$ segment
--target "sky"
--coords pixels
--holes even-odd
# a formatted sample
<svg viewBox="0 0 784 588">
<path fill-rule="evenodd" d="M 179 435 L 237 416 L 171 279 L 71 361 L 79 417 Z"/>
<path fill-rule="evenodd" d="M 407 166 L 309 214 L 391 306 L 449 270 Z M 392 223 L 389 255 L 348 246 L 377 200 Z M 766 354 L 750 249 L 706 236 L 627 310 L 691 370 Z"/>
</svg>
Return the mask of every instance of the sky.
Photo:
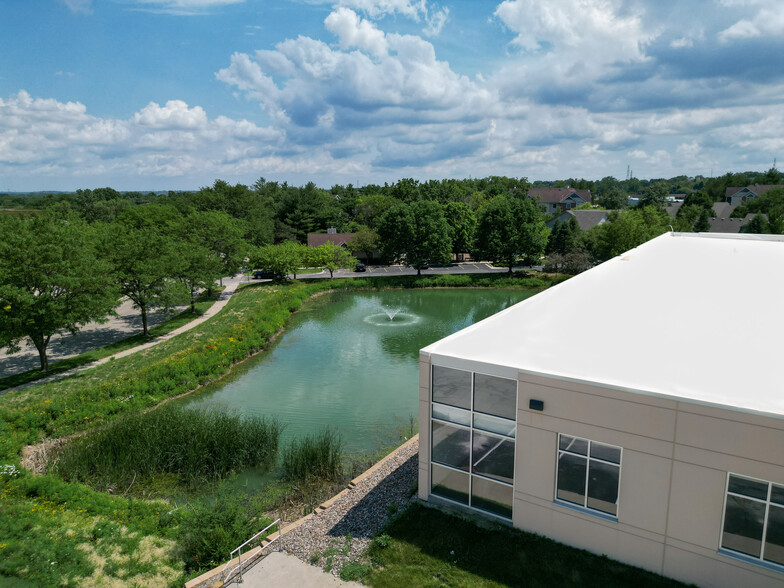
<svg viewBox="0 0 784 588">
<path fill-rule="evenodd" d="M 629 167 L 637 178 L 720 175 L 730 171 L 765 171 L 784 158 L 784 8 L 780 0 L 438 0 L 1 0 L 0 5 L 0 191 L 69 190 L 107 186 L 120 190 L 188 190 L 210 185 L 217 179 L 251 184 L 261 177 L 300 186 L 311 180 L 320 186 L 393 182 L 408 176 L 420 180 L 504 175 L 538 181 L 572 177 L 625 179 Z"/>
</svg>

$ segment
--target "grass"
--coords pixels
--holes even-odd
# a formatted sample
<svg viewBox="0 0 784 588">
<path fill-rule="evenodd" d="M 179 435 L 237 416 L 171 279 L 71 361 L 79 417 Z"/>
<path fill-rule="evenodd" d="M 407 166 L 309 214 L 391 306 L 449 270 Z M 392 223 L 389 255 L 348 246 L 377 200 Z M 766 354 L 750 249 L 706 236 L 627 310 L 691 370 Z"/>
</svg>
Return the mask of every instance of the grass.
<svg viewBox="0 0 784 588">
<path fill-rule="evenodd" d="M 658 588 L 682 586 L 679 582 L 589 552 L 564 545 L 543 537 L 507 527 L 482 528 L 469 521 L 415 503 L 389 523 L 382 534 L 371 543 L 368 554 L 373 566 L 362 578 L 367 585 L 378 587 L 414 586 L 427 587 L 473 587 L 528 586 L 534 587 L 567 586 L 583 587 L 632 586 L 639 588 Z"/>
<path fill-rule="evenodd" d="M 150 336 L 146 337 L 140 333 L 99 348 L 65 359 L 50 362 L 48 371 L 44 372 L 40 368 L 0 378 L 0 391 L 32 382 L 53 375 L 86 365 L 104 358 L 148 342 L 152 339 L 166 334 L 188 323 L 202 315 L 216 301 L 220 290 L 210 295 L 202 294 L 196 304 L 196 310 L 195 314 L 189 308 L 161 323 L 149 329 Z"/>
<path fill-rule="evenodd" d="M 327 428 L 320 432 L 306 436 L 300 439 L 293 439 L 283 451 L 281 457 L 281 462 L 284 479 L 290 481 L 305 481 L 311 478 L 318 478 L 326 480 L 337 480 L 343 476 L 343 454 L 340 436 L 337 432 Z"/>
<path fill-rule="evenodd" d="M 278 422 L 257 417 L 246 417 L 215 410 L 193 410 L 177 405 L 167 405 L 157 410 L 130 415 L 65 445 L 51 460 L 51 471 L 67 481 L 87 484 L 96 489 L 106 491 L 129 490 L 137 481 L 140 488 L 145 488 L 160 475 L 176 476 L 178 486 L 194 487 L 224 478 L 230 474 L 249 468 L 270 469 L 276 459 L 281 426 Z"/>
</svg>

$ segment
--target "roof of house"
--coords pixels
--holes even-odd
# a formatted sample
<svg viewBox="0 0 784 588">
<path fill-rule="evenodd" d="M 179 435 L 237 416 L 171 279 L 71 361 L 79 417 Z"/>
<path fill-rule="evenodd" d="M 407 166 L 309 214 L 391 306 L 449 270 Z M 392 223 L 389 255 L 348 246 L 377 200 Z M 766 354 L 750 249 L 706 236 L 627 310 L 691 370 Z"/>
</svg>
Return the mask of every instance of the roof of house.
<svg viewBox="0 0 784 588">
<path fill-rule="evenodd" d="M 677 214 L 679 210 L 683 205 L 683 201 L 677 202 L 670 202 L 666 205 L 664 209 L 668 214 L 669 216 L 674 218 Z"/>
<path fill-rule="evenodd" d="M 433 363 L 510 377 L 522 372 L 683 401 L 784 418 L 784 388 L 780 374 L 781 355 L 778 333 L 784 332 L 784 312 L 780 311 L 784 279 L 784 260 L 784 236 L 695 233 L 667 233 L 423 349 Z M 737 301 L 751 301 L 757 311 Z M 564 346 L 580 352 L 564 354 Z M 589 300 L 590 308 L 574 303 Z"/>
<path fill-rule="evenodd" d="M 756 215 L 752 213 L 748 213 L 745 217 L 741 218 L 722 217 L 709 219 L 711 233 L 737 233 L 751 221 Z"/>
<path fill-rule="evenodd" d="M 751 191 L 756 195 L 759 196 L 771 189 L 776 188 L 783 188 L 784 184 L 774 185 L 763 185 L 756 184 L 743 187 L 727 187 L 725 191 L 725 197 L 729 197 L 742 190 L 747 189 Z"/>
<path fill-rule="evenodd" d="M 317 247 L 329 242 L 331 242 L 338 246 L 342 246 L 353 240 L 355 233 L 308 233 L 307 238 L 307 245 L 310 247 Z"/>
<path fill-rule="evenodd" d="M 538 197 L 540 202 L 545 203 L 557 203 L 561 202 L 572 194 L 576 194 L 588 203 L 592 201 L 590 190 L 586 189 L 558 188 L 546 188 L 531 188 L 529 191 L 529 195 Z"/>
<path fill-rule="evenodd" d="M 727 202 L 715 202 L 713 205 L 714 214 L 715 213 L 717 218 L 729 218 L 734 210 L 739 204 L 731 204 Z"/>
<path fill-rule="evenodd" d="M 577 220 L 578 226 L 580 230 L 588 230 L 608 219 L 607 210 L 568 210 L 550 219 L 546 224 L 548 227 L 553 228 L 557 222 L 567 223 L 573 217 Z"/>
</svg>

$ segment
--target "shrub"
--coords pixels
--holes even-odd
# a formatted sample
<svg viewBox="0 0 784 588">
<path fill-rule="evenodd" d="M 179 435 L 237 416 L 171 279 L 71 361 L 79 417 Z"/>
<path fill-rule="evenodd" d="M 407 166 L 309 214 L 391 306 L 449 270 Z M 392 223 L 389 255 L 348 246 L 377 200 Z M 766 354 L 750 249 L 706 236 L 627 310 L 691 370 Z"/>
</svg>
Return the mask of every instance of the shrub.
<svg viewBox="0 0 784 588">
<path fill-rule="evenodd" d="M 360 581 L 364 576 L 368 574 L 371 569 L 370 565 L 360 563 L 355 561 L 356 562 L 351 562 L 344 565 L 341 570 L 340 575 L 341 580 L 346 581 Z"/>
<path fill-rule="evenodd" d="M 342 459 L 343 455 L 342 444 L 339 433 L 327 428 L 321 432 L 305 436 L 304 438 L 292 440 L 282 453 L 282 467 L 284 478 L 291 481 L 301 481 L 309 478 L 338 479 L 343 475 Z"/>
<path fill-rule="evenodd" d="M 114 488 L 124 490 L 137 481 L 148 482 L 155 477 L 163 475 L 175 475 L 183 482 L 193 484 L 206 480 L 216 480 L 248 467 L 271 468 L 276 457 L 281 426 L 277 421 L 254 417 L 243 417 L 225 412 L 210 410 L 195 410 L 173 405 L 166 405 L 158 409 L 128 416 L 68 444 L 57 454 L 51 464 L 52 471 L 68 481 L 81 482 L 103 490 Z"/>
</svg>

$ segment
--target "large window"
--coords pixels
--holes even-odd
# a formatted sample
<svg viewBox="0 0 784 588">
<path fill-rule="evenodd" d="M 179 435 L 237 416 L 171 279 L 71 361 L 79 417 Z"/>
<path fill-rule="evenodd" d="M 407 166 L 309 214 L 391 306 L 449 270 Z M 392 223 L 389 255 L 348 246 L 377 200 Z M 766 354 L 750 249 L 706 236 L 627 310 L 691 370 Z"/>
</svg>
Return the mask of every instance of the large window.
<svg viewBox="0 0 784 588">
<path fill-rule="evenodd" d="M 517 397 L 517 382 L 513 380 L 437 366 L 432 367 L 431 440 L 431 492 L 435 495 L 506 518 L 511 518 L 512 514 Z"/>
<path fill-rule="evenodd" d="M 621 448 L 575 437 L 559 434 L 556 492 L 556 499 L 577 505 L 587 509 L 616 517 L 618 513 L 618 496 L 621 462 Z"/>
<path fill-rule="evenodd" d="M 784 566 L 784 485 L 754 479 L 728 473 L 726 497 L 721 544 L 722 548 L 741 553 L 756 559 Z"/>
</svg>

